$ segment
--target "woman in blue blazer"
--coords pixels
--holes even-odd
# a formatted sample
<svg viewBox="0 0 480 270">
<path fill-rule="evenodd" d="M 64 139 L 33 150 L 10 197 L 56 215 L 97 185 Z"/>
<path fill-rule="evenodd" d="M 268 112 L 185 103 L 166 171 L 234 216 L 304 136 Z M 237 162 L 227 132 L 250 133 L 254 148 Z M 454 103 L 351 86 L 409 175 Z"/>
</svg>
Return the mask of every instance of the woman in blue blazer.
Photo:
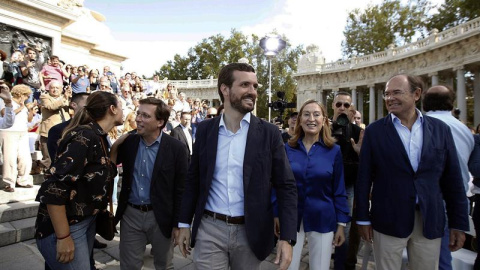
<svg viewBox="0 0 480 270">
<path fill-rule="evenodd" d="M 303 105 L 300 110 L 298 119 L 295 126 L 295 134 L 286 145 L 286 152 L 296 180 L 298 192 L 298 207 L 297 242 L 294 248 L 292 262 L 289 269 L 298 269 L 305 237 L 308 237 L 310 269 L 329 269 L 332 250 L 332 244 L 339 247 L 345 240 L 344 227 L 350 220 L 344 181 L 344 175 L 341 151 L 331 134 L 330 124 L 324 106 L 313 100 L 308 100 Z"/>
</svg>

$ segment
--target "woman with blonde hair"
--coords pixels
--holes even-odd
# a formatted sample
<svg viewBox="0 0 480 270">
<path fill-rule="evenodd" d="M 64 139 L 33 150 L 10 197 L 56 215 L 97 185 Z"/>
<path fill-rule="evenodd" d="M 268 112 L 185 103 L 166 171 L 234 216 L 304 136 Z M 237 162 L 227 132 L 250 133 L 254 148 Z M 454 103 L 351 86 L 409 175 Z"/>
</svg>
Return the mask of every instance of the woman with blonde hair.
<svg viewBox="0 0 480 270">
<path fill-rule="evenodd" d="M 20 84 L 13 87 L 11 91 L 12 101 L 12 107 L 15 117 L 13 124 L 10 128 L 1 130 L 1 137 L 3 148 L 3 153 L 4 161 L 2 171 L 3 180 L 6 184 L 3 191 L 10 192 L 14 192 L 16 187 L 33 188 L 33 179 L 30 173 L 32 166 L 32 160 L 29 147 L 28 122 L 28 110 L 25 104 L 31 93 L 30 87 L 24 84 Z"/>
<path fill-rule="evenodd" d="M 45 260 L 46 268 L 55 269 L 90 269 L 90 258 L 95 237 L 95 219 L 98 212 L 106 210 L 108 199 L 112 191 L 112 181 L 116 173 L 116 166 L 109 159 L 109 145 L 107 139 L 107 132 L 113 128 L 123 123 L 122 104 L 113 93 L 102 91 L 96 91 L 87 98 L 86 105 L 78 111 L 64 131 L 58 147 L 55 161 L 45 175 L 45 181 L 42 185 L 36 198 L 40 203 L 37 216 L 35 236 L 38 248 Z"/>
<path fill-rule="evenodd" d="M 136 113 L 133 111 L 129 113 L 125 119 L 124 124 L 123 133 L 126 133 L 136 129 L 136 120 L 135 122 L 136 117 Z"/>
<path fill-rule="evenodd" d="M 329 269 L 332 250 L 332 245 L 339 247 L 345 240 L 344 227 L 350 220 L 344 181 L 343 163 L 340 148 L 332 137 L 330 125 L 325 107 L 316 101 L 308 100 L 301 107 L 295 126 L 295 132 L 286 145 L 286 153 L 296 180 L 298 193 L 298 227 L 297 242 L 294 248 L 292 262 L 289 269 L 299 269 L 300 259 L 305 237 L 308 237 L 310 269 L 320 269 L 325 270 Z M 278 234 L 278 221 L 276 220 L 275 234 Z"/>
</svg>

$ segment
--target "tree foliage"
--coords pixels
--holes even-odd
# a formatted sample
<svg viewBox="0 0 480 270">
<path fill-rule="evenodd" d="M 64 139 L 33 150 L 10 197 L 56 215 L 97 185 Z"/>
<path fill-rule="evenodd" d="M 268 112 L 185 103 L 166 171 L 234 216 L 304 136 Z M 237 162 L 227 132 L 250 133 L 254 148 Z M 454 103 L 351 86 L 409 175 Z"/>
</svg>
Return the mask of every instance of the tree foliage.
<svg viewBox="0 0 480 270">
<path fill-rule="evenodd" d="M 448 29 L 457 25 L 476 18 L 480 17 L 480 0 L 446 0 L 445 3 L 440 6 L 437 14 L 433 14 L 428 25 L 429 30 L 435 28 L 441 31 Z"/>
<path fill-rule="evenodd" d="M 369 5 L 365 10 L 355 9 L 348 14 L 346 27 L 344 31 L 345 40 L 342 43 L 343 56 L 348 58 L 352 57 L 365 55 L 385 50 L 391 44 L 400 46 L 411 42 L 414 37 L 423 36 L 427 33 L 426 26 L 428 17 L 424 16 L 432 8 L 428 0 L 410 0 L 405 4 L 400 0 L 385 0 L 377 5 Z"/>
<path fill-rule="evenodd" d="M 236 62 L 242 58 L 247 58 L 256 71 L 258 80 L 262 87 L 258 88 L 257 107 L 257 115 L 265 118 L 268 114 L 268 98 L 267 94 L 268 86 L 268 59 L 263 55 L 263 51 L 259 45 L 260 38 L 255 35 L 248 36 L 239 31 L 233 29 L 228 38 L 220 34 L 206 38 L 193 47 L 189 49 L 186 56 L 175 55 L 173 60 L 168 61 L 155 73 L 162 78 L 167 78 L 173 80 L 200 79 L 207 79 L 211 76 L 217 77 L 221 67 L 229 63 Z M 296 101 L 296 82 L 293 77 L 293 73 L 297 71 L 297 62 L 303 52 L 303 46 L 292 47 L 288 40 L 284 36 L 281 38 L 287 41 L 287 47 L 272 59 L 272 89 L 273 93 L 272 100 L 275 100 L 275 91 L 282 91 L 286 92 L 286 99 L 290 102 Z"/>
</svg>

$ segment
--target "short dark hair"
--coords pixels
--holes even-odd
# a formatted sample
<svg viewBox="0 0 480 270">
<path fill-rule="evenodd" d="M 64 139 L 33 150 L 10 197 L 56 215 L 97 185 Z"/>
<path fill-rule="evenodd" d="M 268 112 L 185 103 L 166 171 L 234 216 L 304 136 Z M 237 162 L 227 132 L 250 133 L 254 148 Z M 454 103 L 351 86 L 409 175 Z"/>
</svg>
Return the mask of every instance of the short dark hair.
<svg viewBox="0 0 480 270">
<path fill-rule="evenodd" d="M 30 47 L 27 47 L 25 50 L 25 52 L 27 55 L 29 51 L 33 51 L 33 52 L 37 53 L 36 50 Z"/>
<path fill-rule="evenodd" d="M 167 123 L 170 115 L 170 110 L 166 104 L 161 100 L 153 97 L 149 97 L 144 99 L 139 100 L 139 104 L 146 104 L 155 105 L 156 107 L 155 114 L 155 118 L 158 120 L 163 120 L 164 122 L 160 129 L 163 129 Z"/>
<path fill-rule="evenodd" d="M 218 91 L 222 104 L 224 101 L 224 97 L 221 91 L 221 85 L 224 84 L 231 89 L 234 79 L 233 75 L 234 71 L 240 71 L 251 72 L 255 73 L 255 69 L 250 65 L 245 63 L 230 63 L 222 68 L 219 74 L 217 88 L 218 86 Z"/>
<path fill-rule="evenodd" d="M 336 97 L 342 95 L 343 96 L 347 96 L 351 97 L 351 94 L 347 92 L 343 91 L 340 91 L 336 93 L 335 96 Z"/>
<path fill-rule="evenodd" d="M 447 88 L 448 92 L 443 91 L 441 92 L 435 92 L 429 91 L 431 88 L 424 93 L 422 103 L 424 111 L 428 112 L 429 111 L 449 111 L 453 110 L 454 106 L 455 97 L 455 93 L 451 87 L 443 85 L 437 85 L 436 87 L 442 87 Z"/>
<path fill-rule="evenodd" d="M 79 93 L 72 95 L 71 102 L 77 103 L 82 99 L 85 97 L 89 98 L 87 97 L 91 94 L 86 92 L 82 92 L 80 93 Z"/>
<path fill-rule="evenodd" d="M 59 57 L 55 55 L 53 55 L 49 58 L 52 60 L 55 59 L 59 60 Z"/>
</svg>

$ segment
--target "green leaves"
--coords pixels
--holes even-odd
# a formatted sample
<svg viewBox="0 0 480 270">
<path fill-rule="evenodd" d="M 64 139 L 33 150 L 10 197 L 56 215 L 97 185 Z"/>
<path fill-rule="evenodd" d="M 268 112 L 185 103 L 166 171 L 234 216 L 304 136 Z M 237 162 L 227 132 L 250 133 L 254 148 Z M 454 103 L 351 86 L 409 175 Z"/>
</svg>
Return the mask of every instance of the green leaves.
<svg viewBox="0 0 480 270">
<path fill-rule="evenodd" d="M 256 71 L 258 80 L 262 87 L 258 89 L 257 108 L 257 115 L 261 117 L 268 117 L 268 98 L 266 94 L 268 89 L 268 61 L 259 45 L 260 38 L 253 34 L 251 36 L 245 35 L 236 29 L 232 29 L 229 38 L 219 34 L 204 39 L 189 50 L 186 56 L 175 55 L 173 60 L 169 61 L 165 64 L 156 72 L 161 79 L 166 78 L 173 80 L 186 80 L 189 76 L 192 80 L 201 79 L 207 79 L 211 76 L 217 77 L 221 67 L 229 63 L 236 62 L 242 58 L 247 58 Z M 272 59 L 272 101 L 276 100 L 276 91 L 285 91 L 287 102 L 296 102 L 296 81 L 292 78 L 297 69 L 297 62 L 302 53 L 304 53 L 303 46 L 292 47 L 287 38 L 284 36 L 281 38 L 287 41 L 287 47 Z M 277 116 L 272 113 L 272 117 Z"/>
</svg>

